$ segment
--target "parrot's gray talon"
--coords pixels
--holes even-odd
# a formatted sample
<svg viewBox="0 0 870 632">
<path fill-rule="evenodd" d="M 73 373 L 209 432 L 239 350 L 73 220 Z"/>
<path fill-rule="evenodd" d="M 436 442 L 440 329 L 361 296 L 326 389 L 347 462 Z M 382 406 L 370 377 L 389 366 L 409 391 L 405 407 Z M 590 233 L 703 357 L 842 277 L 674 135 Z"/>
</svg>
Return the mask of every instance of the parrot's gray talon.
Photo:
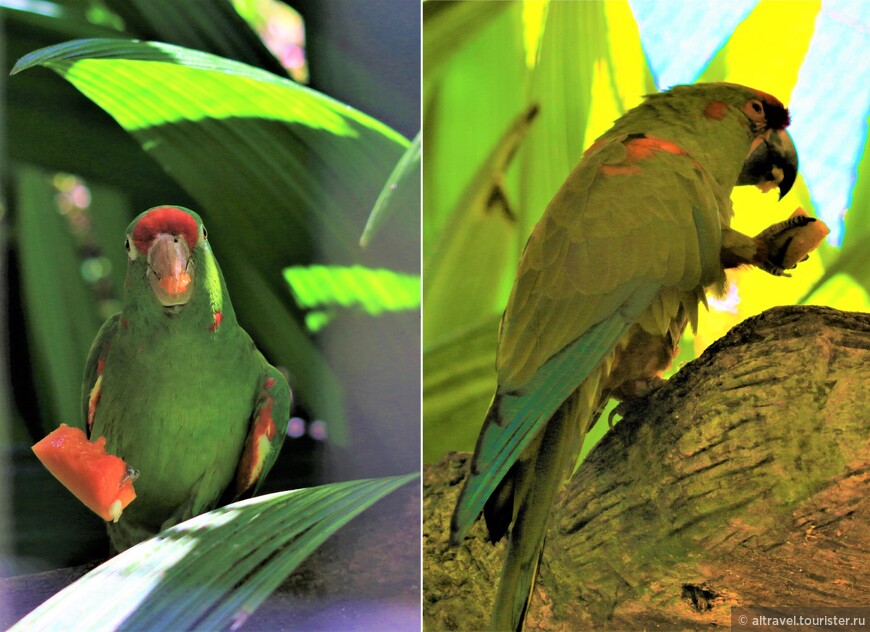
<svg viewBox="0 0 870 632">
<path fill-rule="evenodd" d="M 633 413 L 640 413 L 650 406 L 650 398 L 652 394 L 667 383 L 667 380 L 660 377 L 651 377 L 646 379 L 637 381 L 633 390 L 628 393 L 624 392 L 618 396 L 621 398 L 618 404 L 608 415 L 608 424 L 611 429 L 613 428 L 613 420 L 616 415 L 623 417 Z"/>
<path fill-rule="evenodd" d="M 758 268 L 759 267 L 764 271 L 774 276 L 783 277 L 789 277 L 790 275 L 786 273 L 784 269 L 780 266 L 779 266 L 768 260 L 759 264 Z"/>
<path fill-rule="evenodd" d="M 770 263 L 780 269 L 784 269 L 784 260 L 789 247 L 793 240 L 793 236 L 788 238 L 787 238 L 783 245 L 779 248 L 778 252 L 771 256 L 769 258 Z"/>
<path fill-rule="evenodd" d="M 778 236 L 787 231 L 805 226 L 818 220 L 813 217 L 799 215 L 780 222 L 776 223 L 768 227 L 758 234 L 757 238 L 767 243 L 774 241 Z"/>
<path fill-rule="evenodd" d="M 812 222 L 816 221 L 816 218 L 811 217 L 802 215 L 798 215 L 788 220 L 789 228 L 802 227 L 807 225 Z"/>
<path fill-rule="evenodd" d="M 614 427 L 614 417 L 619 414 L 619 410 L 622 404 L 621 402 L 620 404 L 613 408 L 609 413 L 607 421 L 609 429 L 612 430 Z"/>
<path fill-rule="evenodd" d="M 126 472 L 121 482 L 123 483 L 127 481 L 135 481 L 139 476 L 139 471 L 133 468 L 128 465 L 126 469 Z"/>
<path fill-rule="evenodd" d="M 610 429 L 613 429 L 613 418 L 618 415 L 619 417 L 624 418 L 630 414 L 639 412 L 645 410 L 649 405 L 648 399 L 644 396 L 638 396 L 622 400 L 610 413 L 608 417 L 608 424 Z"/>
</svg>

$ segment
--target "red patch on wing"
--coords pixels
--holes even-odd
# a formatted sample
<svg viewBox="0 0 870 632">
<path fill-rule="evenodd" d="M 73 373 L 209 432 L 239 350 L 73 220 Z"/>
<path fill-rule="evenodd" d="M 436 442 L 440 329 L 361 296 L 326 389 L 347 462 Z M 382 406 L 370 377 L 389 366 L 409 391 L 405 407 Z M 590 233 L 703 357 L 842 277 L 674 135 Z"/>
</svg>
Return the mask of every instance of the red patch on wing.
<svg viewBox="0 0 870 632">
<path fill-rule="evenodd" d="M 94 420 L 97 406 L 100 400 L 101 395 L 102 377 L 107 355 L 111 345 L 107 345 L 101 358 L 99 358 L 97 366 L 97 379 L 94 384 L 89 395 L 87 419 L 88 431 L 92 430 Z"/>
<path fill-rule="evenodd" d="M 687 155 L 687 152 L 673 142 L 651 136 L 643 138 L 634 138 L 625 143 L 628 154 L 628 159 L 632 161 L 647 159 L 651 158 L 656 151 L 663 151 L 677 155 Z"/>
<path fill-rule="evenodd" d="M 276 429 L 272 416 L 273 399 L 267 395 L 263 395 L 259 404 L 256 417 L 252 425 L 250 433 L 247 439 L 239 465 L 237 477 L 237 493 L 241 494 L 251 487 L 260 475 L 266 459 L 267 453 L 263 451 L 271 449 L 270 442 L 275 437 Z M 270 388 L 266 380 L 266 388 Z"/>
<path fill-rule="evenodd" d="M 640 169 L 637 165 L 625 163 L 633 163 L 652 158 L 656 152 L 664 151 L 672 154 L 686 156 L 687 152 L 678 145 L 670 141 L 650 136 L 639 138 L 632 138 L 624 143 L 626 150 L 626 161 L 616 164 L 604 164 L 600 169 L 601 173 L 608 176 L 619 175 L 634 175 L 640 173 Z"/>
<path fill-rule="evenodd" d="M 88 416 L 87 421 L 89 434 L 91 430 L 92 430 L 97 406 L 99 402 L 101 393 L 101 380 L 98 379 L 90 394 L 88 406 Z"/>
<path fill-rule="evenodd" d="M 605 164 L 600 168 L 600 172 L 606 176 L 623 175 L 633 175 L 638 174 L 641 172 L 640 168 L 635 165 L 629 165 L 619 164 L 615 165 Z"/>
<path fill-rule="evenodd" d="M 120 322 L 123 327 L 125 330 L 129 328 L 129 322 L 127 318 L 121 318 Z"/>
<path fill-rule="evenodd" d="M 209 331 L 214 332 L 219 328 L 222 322 L 222 313 L 219 311 L 214 311 L 214 319 L 213 324 L 209 327 Z"/>
<path fill-rule="evenodd" d="M 714 120 L 721 120 L 725 118 L 727 111 L 727 106 L 723 102 L 715 101 L 711 101 L 707 106 L 704 111 L 705 116 Z"/>
<path fill-rule="evenodd" d="M 140 253 L 147 254 L 150 245 L 155 236 L 161 233 L 176 235 L 182 235 L 192 251 L 198 241 L 198 227 L 196 221 L 191 215 L 176 207 L 168 206 L 152 208 L 149 212 L 137 222 L 133 232 L 133 242 Z"/>
</svg>

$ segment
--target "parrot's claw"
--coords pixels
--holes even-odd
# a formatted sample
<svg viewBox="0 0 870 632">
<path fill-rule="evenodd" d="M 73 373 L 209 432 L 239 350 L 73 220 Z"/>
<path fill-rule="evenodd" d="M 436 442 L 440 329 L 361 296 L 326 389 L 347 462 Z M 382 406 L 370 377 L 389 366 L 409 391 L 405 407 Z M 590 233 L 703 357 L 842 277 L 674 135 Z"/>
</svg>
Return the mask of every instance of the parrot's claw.
<svg viewBox="0 0 870 632">
<path fill-rule="evenodd" d="M 782 267 L 768 260 L 766 260 L 757 265 L 764 271 L 774 276 L 790 278 L 791 274 L 787 273 Z"/>
<path fill-rule="evenodd" d="M 608 426 L 612 431 L 614 424 L 614 417 L 618 416 L 623 418 L 633 413 L 640 413 L 648 407 L 648 401 L 646 397 L 642 396 L 621 400 L 618 405 L 612 409 L 608 417 Z"/>
<path fill-rule="evenodd" d="M 796 215 L 786 220 L 771 225 L 757 235 L 757 238 L 769 244 L 780 235 L 785 232 L 793 229 L 803 227 L 813 222 L 817 221 L 816 218 L 803 215 Z"/>
<path fill-rule="evenodd" d="M 625 417 L 630 414 L 642 414 L 650 405 L 649 398 L 652 393 L 666 384 L 668 380 L 658 377 L 653 377 L 635 382 L 631 394 L 622 393 L 619 403 L 610 413 L 608 417 L 608 424 L 611 429 L 613 428 L 613 420 L 615 416 Z"/>
<path fill-rule="evenodd" d="M 124 476 L 121 482 L 123 483 L 127 481 L 135 481 L 139 476 L 139 471 L 133 468 L 128 465 Z"/>
<path fill-rule="evenodd" d="M 786 233 L 805 226 L 818 220 L 815 218 L 804 215 L 796 215 L 786 220 L 773 224 L 757 235 L 756 239 L 762 242 L 763 255 L 764 259 L 755 263 L 757 267 L 774 276 L 783 277 L 790 277 L 783 266 L 784 260 L 794 236 L 785 237 Z M 807 260 L 806 256 L 801 261 Z"/>
</svg>

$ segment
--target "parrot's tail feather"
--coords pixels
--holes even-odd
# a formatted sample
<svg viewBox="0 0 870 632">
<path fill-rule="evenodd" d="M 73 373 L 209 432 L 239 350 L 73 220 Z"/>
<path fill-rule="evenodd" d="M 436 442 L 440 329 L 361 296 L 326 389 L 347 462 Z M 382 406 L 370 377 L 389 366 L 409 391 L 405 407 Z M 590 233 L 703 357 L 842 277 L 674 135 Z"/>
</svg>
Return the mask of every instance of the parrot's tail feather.
<svg viewBox="0 0 870 632">
<path fill-rule="evenodd" d="M 450 535 L 450 542 L 455 545 L 460 544 L 467 534 L 475 520 L 479 517 L 480 510 L 474 511 L 468 508 L 469 502 L 468 498 L 474 481 L 480 476 L 476 463 L 477 455 L 480 450 L 480 445 L 483 439 L 484 433 L 483 431 L 478 438 L 467 479 L 464 483 L 451 518 Z M 490 424 L 498 424 L 498 395 L 496 394 L 493 398 L 487 411 L 483 426 L 485 429 Z"/>
<path fill-rule="evenodd" d="M 519 503 L 509 540 L 507 555 L 493 609 L 491 630 L 521 630 L 525 613 L 530 601 L 542 553 L 551 507 L 564 479 L 567 468 L 572 464 L 581 440 L 581 424 L 577 414 L 585 411 L 587 415 L 591 413 L 581 401 L 581 393 L 575 392 L 557 411 L 549 421 L 532 456 L 525 462 L 514 481 L 514 492 Z"/>
<path fill-rule="evenodd" d="M 506 534 L 514 517 L 515 480 L 519 475 L 519 470 L 523 465 L 517 461 L 499 484 L 484 506 L 483 512 L 490 540 L 494 544 L 501 540 Z"/>
</svg>

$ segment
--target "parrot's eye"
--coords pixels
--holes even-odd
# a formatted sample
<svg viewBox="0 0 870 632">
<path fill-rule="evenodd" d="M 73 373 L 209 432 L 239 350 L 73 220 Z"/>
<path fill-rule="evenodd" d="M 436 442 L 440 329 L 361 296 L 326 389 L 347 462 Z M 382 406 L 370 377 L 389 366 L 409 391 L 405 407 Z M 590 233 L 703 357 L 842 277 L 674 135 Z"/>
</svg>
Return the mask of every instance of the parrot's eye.
<svg viewBox="0 0 870 632">
<path fill-rule="evenodd" d="M 135 249 L 131 248 L 130 238 L 129 236 L 125 238 L 125 248 L 128 254 L 129 260 L 135 260 L 137 253 Z"/>
<path fill-rule="evenodd" d="M 207 230 L 203 224 L 202 232 L 203 238 L 203 239 L 207 240 L 208 238 L 208 234 Z"/>
<path fill-rule="evenodd" d="M 762 102 L 756 99 L 752 99 L 744 105 L 743 110 L 746 115 L 751 121 L 756 132 L 760 132 L 767 128 L 767 123 L 765 111 Z"/>
</svg>

